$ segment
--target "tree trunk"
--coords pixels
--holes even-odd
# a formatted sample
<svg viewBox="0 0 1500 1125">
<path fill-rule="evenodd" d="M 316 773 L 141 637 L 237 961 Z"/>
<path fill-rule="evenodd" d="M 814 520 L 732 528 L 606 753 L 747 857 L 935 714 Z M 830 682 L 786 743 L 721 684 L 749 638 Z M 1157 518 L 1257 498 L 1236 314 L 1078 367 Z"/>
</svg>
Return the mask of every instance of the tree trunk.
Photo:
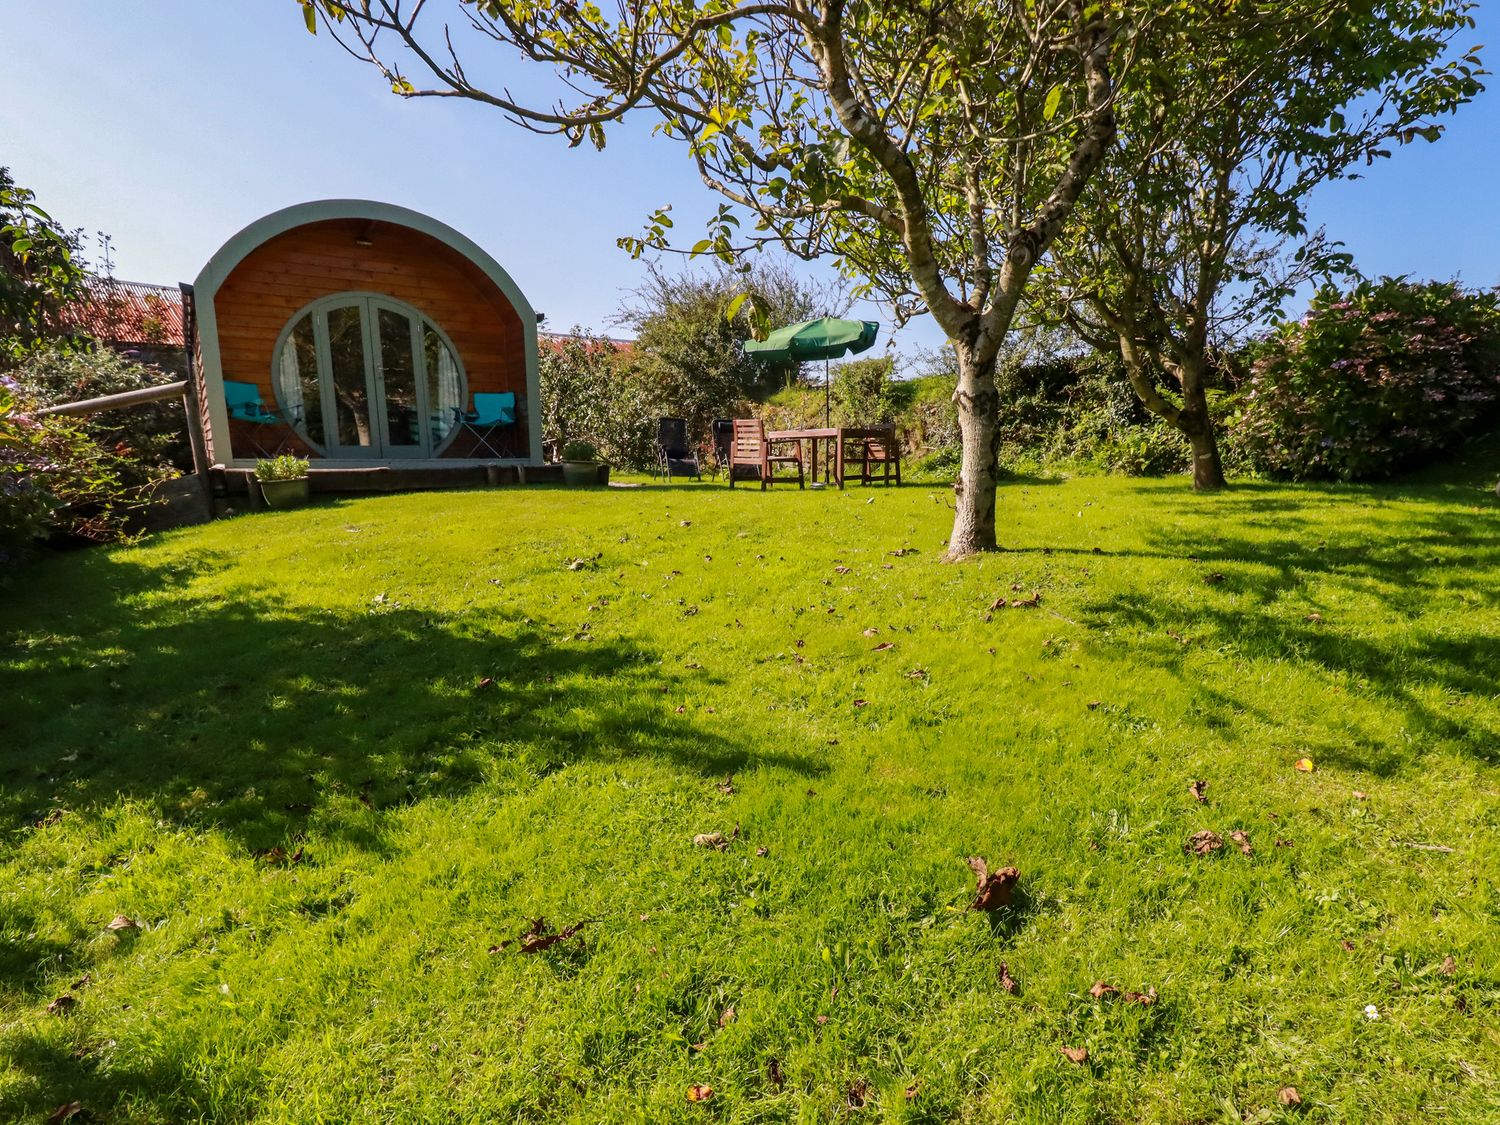
<svg viewBox="0 0 1500 1125">
<path fill-rule="evenodd" d="M 1189 440 L 1191 446 L 1193 487 L 1195 491 L 1209 491 L 1225 487 L 1226 483 L 1214 428 L 1209 412 L 1203 381 L 1203 367 L 1183 370 L 1183 408 L 1177 418 L 1176 426 Z"/>
<path fill-rule="evenodd" d="M 1144 406 L 1189 439 L 1192 454 L 1193 488 L 1197 491 L 1215 490 L 1226 486 L 1217 440 L 1207 403 L 1204 381 L 1207 359 L 1176 365 L 1174 369 L 1181 383 L 1183 404 L 1180 409 L 1166 399 L 1158 389 L 1146 366 L 1141 347 L 1130 332 L 1122 332 L 1119 337 L 1120 351 L 1129 382 Z M 1164 352 L 1156 349 L 1146 349 L 1157 367 L 1164 366 Z"/>
<path fill-rule="evenodd" d="M 959 373 L 955 394 L 962 445 L 961 471 L 954 484 L 956 507 L 954 524 L 948 547 L 948 558 L 958 559 L 996 547 L 996 499 L 998 476 L 998 449 L 1000 438 L 998 423 L 998 393 L 995 380 L 996 359 L 979 360 L 967 345 L 956 344 Z"/>
</svg>

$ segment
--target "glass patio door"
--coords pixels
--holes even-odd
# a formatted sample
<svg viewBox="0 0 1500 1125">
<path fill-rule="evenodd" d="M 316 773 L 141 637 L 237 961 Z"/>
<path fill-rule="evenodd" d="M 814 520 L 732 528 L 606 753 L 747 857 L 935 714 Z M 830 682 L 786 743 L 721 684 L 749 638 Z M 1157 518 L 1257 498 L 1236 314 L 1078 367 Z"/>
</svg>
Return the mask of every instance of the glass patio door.
<svg viewBox="0 0 1500 1125">
<path fill-rule="evenodd" d="M 417 343 L 417 323 L 404 309 L 378 298 L 369 298 L 366 303 L 367 326 L 370 334 L 379 433 L 384 455 L 391 458 L 431 456 L 425 381 L 418 377 L 420 360 Z"/>
<path fill-rule="evenodd" d="M 453 434 L 468 397 L 461 363 L 446 336 L 417 309 L 380 294 L 348 293 L 322 299 L 298 314 L 284 331 L 272 369 L 278 405 L 318 457 L 378 460 L 435 457 Z"/>
<path fill-rule="evenodd" d="M 357 297 L 327 306 L 319 316 L 326 340 L 325 377 L 321 381 L 325 445 L 329 456 L 359 458 L 418 458 L 432 455 L 434 427 L 429 424 L 428 381 L 420 377 L 419 322 L 406 308 L 378 297 Z"/>
<path fill-rule="evenodd" d="M 381 455 L 381 440 L 375 424 L 375 374 L 371 360 L 365 313 L 366 300 L 361 299 L 327 307 L 319 318 L 326 342 L 325 360 L 321 365 L 325 377 L 320 379 L 325 427 L 325 445 L 330 456 L 353 457 L 377 457 Z"/>
</svg>

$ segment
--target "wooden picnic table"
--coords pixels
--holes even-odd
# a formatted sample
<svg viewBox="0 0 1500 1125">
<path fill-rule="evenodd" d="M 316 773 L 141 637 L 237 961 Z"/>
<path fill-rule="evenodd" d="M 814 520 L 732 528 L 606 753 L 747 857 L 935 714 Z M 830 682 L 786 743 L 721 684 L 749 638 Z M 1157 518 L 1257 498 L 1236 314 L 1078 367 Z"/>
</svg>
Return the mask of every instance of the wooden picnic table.
<svg viewBox="0 0 1500 1125">
<path fill-rule="evenodd" d="M 891 425 L 870 427 L 816 427 L 771 431 L 767 432 L 766 441 L 771 444 L 796 442 L 800 448 L 804 440 L 810 444 L 810 471 L 813 479 L 818 480 L 818 453 L 820 444 L 826 441 L 830 446 L 824 462 L 825 480 L 831 476 L 841 490 L 845 488 L 844 471 L 844 449 L 850 441 L 862 441 L 876 437 L 895 438 L 895 427 Z"/>
</svg>

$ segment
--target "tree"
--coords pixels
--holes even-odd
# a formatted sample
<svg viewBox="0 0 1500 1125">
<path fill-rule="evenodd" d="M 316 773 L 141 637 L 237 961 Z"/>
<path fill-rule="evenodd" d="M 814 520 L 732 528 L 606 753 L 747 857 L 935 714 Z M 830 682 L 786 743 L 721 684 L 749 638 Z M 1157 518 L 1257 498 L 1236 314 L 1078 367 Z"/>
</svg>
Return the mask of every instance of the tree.
<svg viewBox="0 0 1500 1125">
<path fill-rule="evenodd" d="M 634 358 L 654 387 L 662 412 L 688 419 L 691 433 L 702 439 L 714 417 L 722 417 L 746 400 L 764 398 L 797 374 L 797 365 L 769 365 L 746 356 L 742 345 L 752 334 L 750 311 L 738 298 L 741 293 L 755 292 L 760 313 L 773 323 L 783 324 L 846 311 L 848 300 L 829 286 L 809 286 L 782 265 L 762 263 L 733 269 L 723 265 L 710 274 L 671 274 L 652 264 L 645 281 L 622 306 L 615 321 L 634 335 Z"/>
<path fill-rule="evenodd" d="M 85 274 L 77 259 L 79 235 L 63 230 L 35 201 L 34 192 L 16 185 L 9 169 L 0 166 L 0 371 L 12 368 L 37 345 L 61 335 L 56 315 L 65 304 L 83 292 Z"/>
<path fill-rule="evenodd" d="M 1224 36 L 1212 51 L 1164 50 L 1160 66 L 1133 74 L 1120 90 L 1120 156 L 1094 179 L 1074 219 L 1090 234 L 1061 242 L 1046 285 L 1071 328 L 1100 349 L 1118 351 L 1129 383 L 1145 406 L 1190 440 L 1195 489 L 1220 488 L 1225 480 L 1207 394 L 1217 351 L 1272 315 L 1304 281 L 1347 268 L 1349 257 L 1306 223 L 1306 201 L 1311 188 L 1389 155 L 1391 145 L 1440 136 L 1438 117 L 1453 112 L 1481 90 L 1477 56 L 1445 59 L 1454 36 L 1474 25 L 1467 0 L 1367 0 L 1304 11 L 1298 21 L 1267 20 L 1259 5 L 1228 8 Z M 1043 300 L 1038 315 L 1053 315 Z"/>
<path fill-rule="evenodd" d="M 964 443 L 950 556 L 994 547 L 998 444 L 995 361 L 1037 261 L 1048 251 L 1113 139 L 1116 83 L 1158 26 L 1196 21 L 1201 43 L 1217 39 L 1195 0 L 1163 5 L 1132 0 L 903 0 L 897 3 L 849 3 L 844 0 L 712 0 L 670 3 L 618 0 L 610 17 L 593 3 L 570 0 L 472 0 L 449 7 L 456 25 L 437 22 L 439 3 L 413 0 L 300 0 L 309 31 L 323 24 L 348 51 L 376 67 L 401 96 L 463 98 L 493 106 L 522 127 L 604 147 L 607 129 L 638 109 L 654 114 L 656 132 L 684 143 L 704 182 L 725 199 L 696 250 L 729 260 L 745 250 L 775 243 L 806 259 L 829 256 L 869 294 L 887 300 L 900 320 L 926 311 L 952 340 L 960 370 L 955 393 Z M 557 100 L 524 97 L 466 67 L 466 54 L 499 47 L 502 62 L 532 60 L 550 69 L 562 83 Z M 640 238 L 621 240 L 634 253 L 666 246 L 672 220 L 663 207 Z"/>
</svg>

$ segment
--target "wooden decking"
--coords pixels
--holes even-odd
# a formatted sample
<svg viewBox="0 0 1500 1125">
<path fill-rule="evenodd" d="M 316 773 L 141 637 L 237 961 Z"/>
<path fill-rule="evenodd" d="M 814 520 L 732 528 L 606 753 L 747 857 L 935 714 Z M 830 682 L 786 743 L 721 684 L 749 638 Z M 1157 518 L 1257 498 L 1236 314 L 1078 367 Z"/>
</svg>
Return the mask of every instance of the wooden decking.
<svg viewBox="0 0 1500 1125">
<path fill-rule="evenodd" d="M 563 484 L 562 467 L 557 464 L 527 466 L 468 463 L 444 466 L 321 467 L 315 461 L 309 470 L 310 491 L 314 494 L 360 495 L 402 491 L 419 491 L 456 488 L 465 489 L 524 484 Z M 215 466 L 210 472 L 215 497 L 231 507 L 247 496 L 252 507 L 261 506 L 259 491 L 251 487 L 253 470 Z M 600 469 L 600 483 L 608 483 L 608 466 Z"/>
</svg>

